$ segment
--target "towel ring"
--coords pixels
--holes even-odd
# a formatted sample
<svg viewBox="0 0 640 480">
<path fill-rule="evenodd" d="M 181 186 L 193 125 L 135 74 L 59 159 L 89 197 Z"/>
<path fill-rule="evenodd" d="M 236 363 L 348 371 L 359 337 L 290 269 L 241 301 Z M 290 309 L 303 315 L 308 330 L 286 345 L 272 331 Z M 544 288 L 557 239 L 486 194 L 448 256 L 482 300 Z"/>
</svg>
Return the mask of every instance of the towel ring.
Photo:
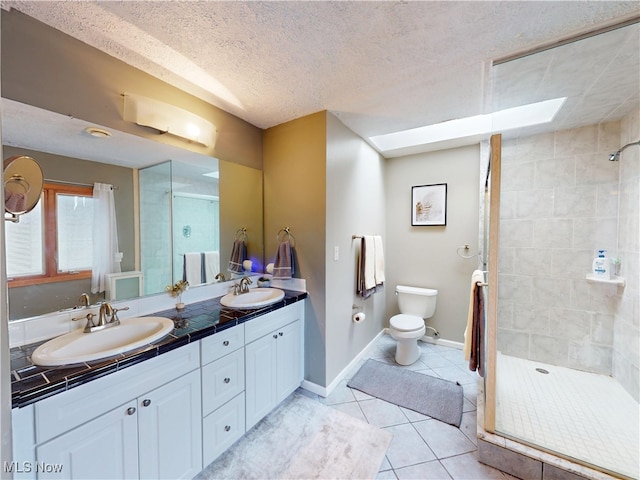
<svg viewBox="0 0 640 480">
<path fill-rule="evenodd" d="M 459 257 L 466 259 L 474 258 L 477 255 L 471 254 L 473 255 L 463 255 L 460 250 L 465 250 L 463 251 L 468 252 L 470 248 L 469 244 L 465 244 L 457 248 L 456 252 Z"/>
<path fill-rule="evenodd" d="M 235 234 L 235 240 L 239 240 L 242 239 L 243 241 L 247 241 L 246 227 L 243 227 L 239 229 L 238 229 Z"/>
<path fill-rule="evenodd" d="M 16 184 L 20 186 L 24 191 L 20 193 L 28 194 L 31 189 L 29 182 L 21 175 L 17 174 L 13 174 L 10 178 L 6 180 L 4 184 L 5 190 L 11 190 L 6 188 L 10 184 Z M 12 192 L 15 193 L 17 192 Z"/>
<path fill-rule="evenodd" d="M 284 242 L 284 241 L 288 240 L 291 242 L 292 246 L 295 246 L 295 237 L 291 233 L 289 227 L 285 227 L 281 229 L 277 232 L 276 238 L 278 243 Z M 281 235 L 282 233 L 282 237 L 281 239 Z"/>
</svg>

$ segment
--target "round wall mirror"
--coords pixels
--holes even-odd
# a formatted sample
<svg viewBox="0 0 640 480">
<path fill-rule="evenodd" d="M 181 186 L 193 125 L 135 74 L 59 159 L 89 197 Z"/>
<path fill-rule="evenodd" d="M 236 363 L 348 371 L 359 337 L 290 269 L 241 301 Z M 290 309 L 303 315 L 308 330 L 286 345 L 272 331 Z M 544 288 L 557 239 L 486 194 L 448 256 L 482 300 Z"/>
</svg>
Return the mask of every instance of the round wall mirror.
<svg viewBox="0 0 640 480">
<path fill-rule="evenodd" d="M 7 158 L 4 162 L 4 195 L 5 211 L 13 215 L 19 215 L 24 214 L 32 210 L 36 205 L 40 198 L 44 183 L 44 179 L 42 170 L 38 163 L 32 158 L 27 156 L 18 155 Z"/>
</svg>

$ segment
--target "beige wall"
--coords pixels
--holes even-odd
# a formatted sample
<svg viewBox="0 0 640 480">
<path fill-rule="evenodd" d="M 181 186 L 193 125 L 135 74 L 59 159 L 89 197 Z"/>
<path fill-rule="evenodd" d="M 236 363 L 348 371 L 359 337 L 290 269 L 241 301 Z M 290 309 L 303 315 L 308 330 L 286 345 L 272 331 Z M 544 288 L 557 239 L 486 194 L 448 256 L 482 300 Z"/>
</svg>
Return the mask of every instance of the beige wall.
<svg viewBox="0 0 640 480">
<path fill-rule="evenodd" d="M 346 127 L 330 112 L 327 116 L 327 158 L 326 162 L 327 178 L 326 201 L 327 206 L 325 263 L 326 267 L 326 342 L 329 353 L 327 357 L 327 384 L 331 383 L 337 376 L 367 345 L 385 326 L 385 292 L 376 293 L 364 301 L 355 294 L 357 257 L 359 250 L 359 240 L 353 240 L 351 235 L 381 235 L 386 246 L 385 221 L 384 159 L 359 137 Z M 366 315 L 365 321 L 357 324 L 351 321 L 353 304 L 360 306 Z M 334 251 L 338 247 L 338 260 L 335 260 Z"/>
<path fill-rule="evenodd" d="M 276 235 L 281 228 L 289 227 L 295 239 L 296 267 L 295 277 L 306 279 L 309 297 L 306 303 L 305 344 L 305 379 L 320 385 L 325 385 L 327 353 L 331 351 L 326 338 L 325 246 L 326 222 L 325 198 L 326 192 L 326 112 L 320 112 L 265 130 L 263 140 L 264 217 L 265 233 L 265 263 L 273 262 L 277 246 Z"/>
<path fill-rule="evenodd" d="M 456 248 L 469 243 L 471 252 L 478 252 L 480 146 L 476 145 L 462 148 L 409 156 L 388 160 L 386 170 L 386 262 L 387 268 L 386 319 L 398 312 L 394 289 L 397 284 L 438 289 L 436 312 L 426 323 L 439 331 L 441 339 L 462 342 L 468 314 L 471 275 L 477 264 L 476 258 L 464 259 L 457 255 Z M 411 226 L 411 186 L 447 183 L 447 226 Z"/>
<path fill-rule="evenodd" d="M 1 11 L 2 27 L 1 57 L 2 61 L 2 95 L 6 98 L 115 129 L 219 158 L 224 160 L 262 169 L 262 130 L 226 112 L 79 41 L 16 11 Z M 122 120 L 123 96 L 125 92 L 143 95 L 186 109 L 212 122 L 218 130 L 217 142 L 214 148 L 202 147 L 168 135 L 159 135 L 155 130 Z"/>
</svg>

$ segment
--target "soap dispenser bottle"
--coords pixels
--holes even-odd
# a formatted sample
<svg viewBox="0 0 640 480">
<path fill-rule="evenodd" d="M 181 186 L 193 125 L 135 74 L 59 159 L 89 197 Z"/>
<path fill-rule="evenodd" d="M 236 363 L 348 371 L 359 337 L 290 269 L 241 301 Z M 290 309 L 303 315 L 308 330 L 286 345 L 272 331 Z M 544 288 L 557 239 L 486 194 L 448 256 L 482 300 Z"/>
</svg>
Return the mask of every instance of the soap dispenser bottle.
<svg viewBox="0 0 640 480">
<path fill-rule="evenodd" d="M 598 256 L 593 260 L 593 264 L 592 266 L 594 275 L 601 279 L 610 280 L 610 264 L 609 260 L 606 256 L 606 250 L 598 250 Z"/>
</svg>

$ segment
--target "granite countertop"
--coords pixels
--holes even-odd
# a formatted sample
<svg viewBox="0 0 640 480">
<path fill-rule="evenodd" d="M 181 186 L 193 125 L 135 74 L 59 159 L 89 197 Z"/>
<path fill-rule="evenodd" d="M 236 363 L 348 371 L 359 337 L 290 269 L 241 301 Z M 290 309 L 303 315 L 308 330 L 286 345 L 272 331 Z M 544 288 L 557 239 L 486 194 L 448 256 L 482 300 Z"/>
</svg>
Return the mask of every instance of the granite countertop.
<svg viewBox="0 0 640 480">
<path fill-rule="evenodd" d="M 92 362 L 58 367 L 43 367 L 35 365 L 31 362 L 31 354 L 42 342 L 10 349 L 11 363 L 12 408 L 22 407 L 123 369 L 200 339 L 222 331 L 306 298 L 308 293 L 283 289 L 285 296 L 283 300 L 263 308 L 238 310 L 223 307 L 217 298 L 187 305 L 183 311 L 177 312 L 174 308 L 144 316 L 160 316 L 173 319 L 176 326 L 167 336 L 158 341 L 135 350 L 113 357 Z"/>
</svg>

